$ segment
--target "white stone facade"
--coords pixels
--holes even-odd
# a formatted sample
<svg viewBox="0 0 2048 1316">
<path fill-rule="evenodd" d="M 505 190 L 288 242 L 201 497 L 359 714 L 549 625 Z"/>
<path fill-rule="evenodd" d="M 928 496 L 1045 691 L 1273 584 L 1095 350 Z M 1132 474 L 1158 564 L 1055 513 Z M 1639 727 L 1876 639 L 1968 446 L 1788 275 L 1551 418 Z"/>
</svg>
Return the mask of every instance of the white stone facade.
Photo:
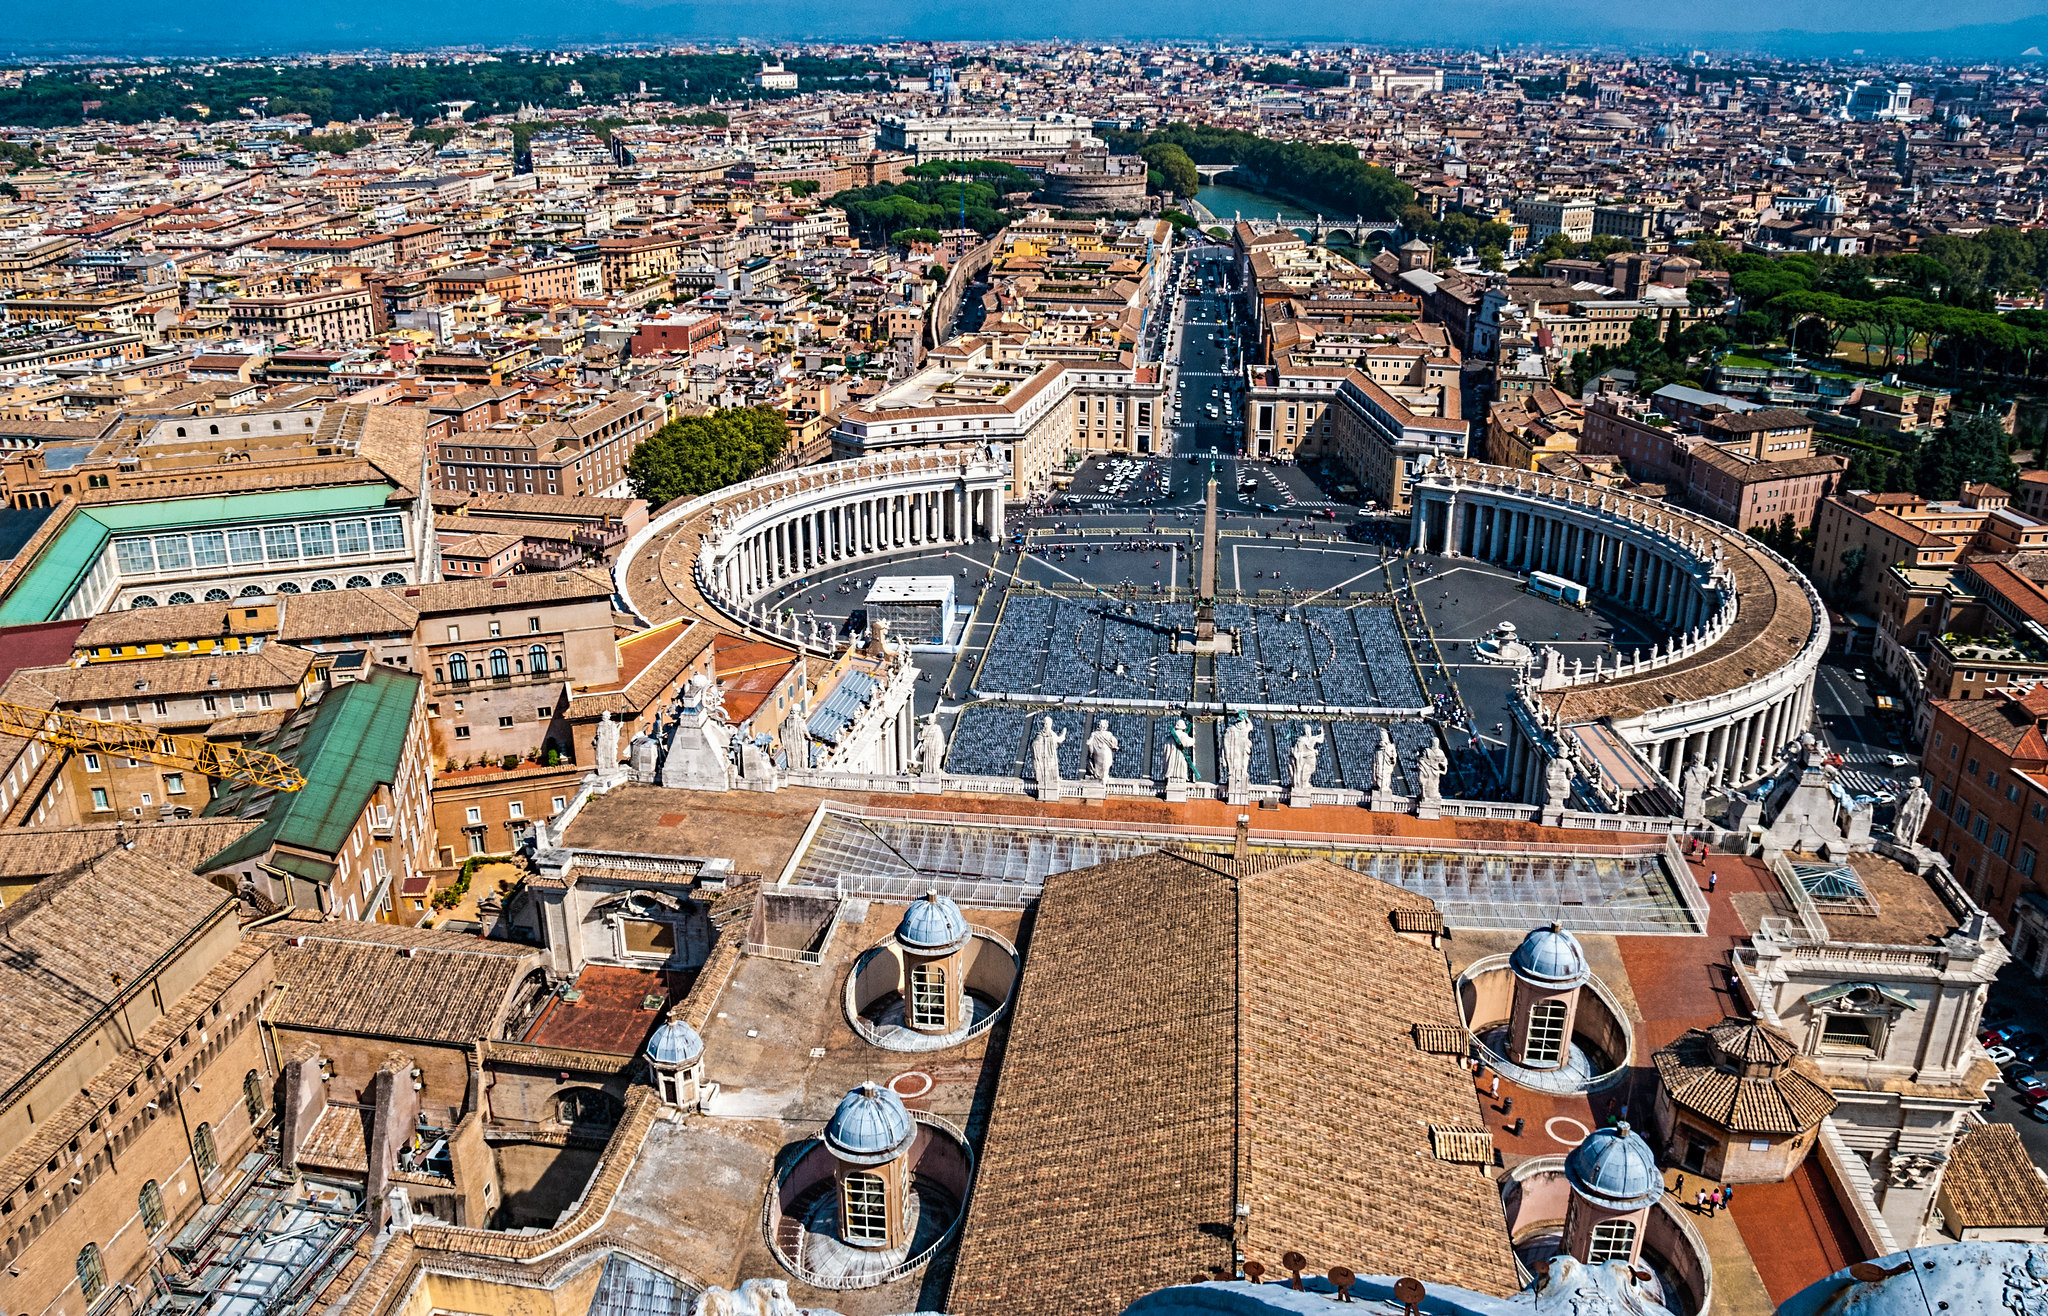
<svg viewBox="0 0 2048 1316">
<path fill-rule="evenodd" d="M 1601 717 L 1664 783 L 1674 785 L 1695 756 L 1708 765 L 1715 788 L 1747 784 L 1773 771 L 1782 747 L 1796 740 L 1811 721 L 1815 674 L 1829 638 L 1826 610 L 1809 583 L 1781 559 L 1729 528 L 1662 503 L 1608 489 L 1475 463 L 1440 463 L 1419 476 L 1413 490 L 1411 548 L 1468 557 L 1516 571 L 1544 571 L 1583 584 L 1594 598 L 1616 601 L 1669 627 L 1668 640 L 1592 668 L 1551 666 L 1531 678 L 1510 744 L 1509 783 L 1515 798 L 1537 802 L 1549 756 L 1556 752 L 1556 708 L 1564 705 L 1566 722 Z M 1789 662 L 1741 667 L 1737 661 L 1760 631 L 1773 628 L 1797 647 Z M 1740 576 L 1767 580 L 1772 588 L 1744 596 Z M 1666 698 L 1671 689 L 1688 691 L 1690 698 Z"/>
</svg>

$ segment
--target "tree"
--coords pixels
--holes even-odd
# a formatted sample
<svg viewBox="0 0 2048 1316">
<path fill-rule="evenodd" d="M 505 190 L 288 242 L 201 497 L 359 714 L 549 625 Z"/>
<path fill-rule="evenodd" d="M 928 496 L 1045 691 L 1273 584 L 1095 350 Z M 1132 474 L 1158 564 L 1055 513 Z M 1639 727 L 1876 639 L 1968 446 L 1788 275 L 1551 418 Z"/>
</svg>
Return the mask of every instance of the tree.
<svg viewBox="0 0 2048 1316">
<path fill-rule="evenodd" d="M 1867 557 L 1867 547 L 1859 546 L 1843 552 L 1840 562 L 1840 567 L 1832 586 L 1832 592 L 1839 596 L 1848 597 L 1858 593 L 1864 564 Z"/>
<path fill-rule="evenodd" d="M 1947 500 L 1958 496 L 1964 483 L 1986 483 L 2010 489 L 2018 475 L 2009 455 L 2010 442 L 1997 415 L 1989 410 L 1960 415 L 1952 412 L 1941 430 L 1921 446 L 1917 471 L 1916 490 L 1930 499 Z"/>
<path fill-rule="evenodd" d="M 1192 197 L 1199 188 L 1200 179 L 1195 163 L 1181 146 L 1170 143 L 1156 143 L 1145 147 L 1139 153 L 1151 170 L 1163 176 L 1166 187 L 1178 195 L 1185 197 Z"/>
<path fill-rule="evenodd" d="M 636 495 L 657 508 L 679 498 L 698 496 L 757 475 L 783 451 L 788 441 L 788 428 L 783 416 L 767 408 L 728 408 L 703 416 L 685 417 L 672 422 L 634 451 L 627 464 L 627 474 Z"/>
</svg>

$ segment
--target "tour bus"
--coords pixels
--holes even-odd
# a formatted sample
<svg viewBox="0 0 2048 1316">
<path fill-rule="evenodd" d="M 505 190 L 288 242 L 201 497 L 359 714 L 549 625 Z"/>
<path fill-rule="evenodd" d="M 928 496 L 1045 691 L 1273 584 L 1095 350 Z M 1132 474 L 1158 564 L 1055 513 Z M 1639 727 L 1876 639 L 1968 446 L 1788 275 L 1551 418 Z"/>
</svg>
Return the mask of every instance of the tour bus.
<svg viewBox="0 0 2048 1316">
<path fill-rule="evenodd" d="M 1584 585 L 1546 572 L 1532 571 L 1529 576 L 1527 589 L 1530 593 L 1575 607 L 1585 607 L 1589 598 Z"/>
</svg>

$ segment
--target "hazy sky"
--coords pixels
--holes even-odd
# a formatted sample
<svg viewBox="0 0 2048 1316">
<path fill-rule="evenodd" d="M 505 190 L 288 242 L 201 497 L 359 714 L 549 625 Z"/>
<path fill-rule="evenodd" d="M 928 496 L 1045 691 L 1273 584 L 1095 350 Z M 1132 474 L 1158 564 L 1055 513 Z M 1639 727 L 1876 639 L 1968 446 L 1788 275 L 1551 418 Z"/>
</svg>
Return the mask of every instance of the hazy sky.
<svg viewBox="0 0 2048 1316">
<path fill-rule="evenodd" d="M 705 37 L 1075 37 L 1213 36 L 1475 44 L 1540 41 L 1739 46 L 1812 54 L 1864 46 L 1870 53 L 2011 56 L 2037 44 L 2048 49 L 2048 0 L 1994 7 L 1979 0 L 1932 5 L 1916 0 L 1663 0 L 1655 5 L 1604 0 L 1550 0 L 1546 4 L 1476 0 L 1454 5 L 1305 4 L 1283 0 L 1180 0 L 1166 4 L 1105 4 L 1098 0 L 962 3 L 957 0 L 753 0 L 715 4 L 670 0 L 444 0 L 429 4 L 347 0 L 230 5 L 214 0 L 104 0 L 91 6 L 34 4 L 7 0 L 0 47 L 21 51 L 68 46 L 127 51 L 229 47 L 281 49 Z"/>
</svg>

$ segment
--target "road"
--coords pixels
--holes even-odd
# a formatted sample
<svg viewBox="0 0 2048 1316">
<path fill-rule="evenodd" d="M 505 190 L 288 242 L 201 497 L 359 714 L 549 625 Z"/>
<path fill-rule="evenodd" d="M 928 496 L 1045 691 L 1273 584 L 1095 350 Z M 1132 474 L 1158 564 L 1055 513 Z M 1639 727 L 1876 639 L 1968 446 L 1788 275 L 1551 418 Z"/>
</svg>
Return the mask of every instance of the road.
<svg viewBox="0 0 2048 1316">
<path fill-rule="evenodd" d="M 1242 442 L 1244 378 L 1239 304 L 1230 289 L 1233 272 L 1230 248 L 1208 245 L 1190 251 L 1182 278 L 1191 272 L 1200 283 L 1200 292 L 1182 294 L 1184 308 L 1170 348 L 1179 364 L 1174 411 L 1176 422 L 1172 451 L 1179 455 L 1238 452 Z"/>
<path fill-rule="evenodd" d="M 1844 759 L 1838 770 L 1844 785 L 1853 792 L 1876 796 L 1886 804 L 1903 791 L 1906 779 L 1918 773 L 1917 752 L 1905 742 L 1906 722 L 1896 714 L 1881 713 L 1876 706 L 1876 697 L 1890 693 L 1875 666 L 1865 667 L 1868 658 L 1828 655 L 1817 672 L 1814 733 Z M 1884 821 L 1886 811 L 1881 803 L 1877 820 Z M 1854 673 L 1865 670 L 1868 680 L 1859 680 Z M 1896 764 L 1889 761 L 1895 757 L 1908 761 Z"/>
</svg>

